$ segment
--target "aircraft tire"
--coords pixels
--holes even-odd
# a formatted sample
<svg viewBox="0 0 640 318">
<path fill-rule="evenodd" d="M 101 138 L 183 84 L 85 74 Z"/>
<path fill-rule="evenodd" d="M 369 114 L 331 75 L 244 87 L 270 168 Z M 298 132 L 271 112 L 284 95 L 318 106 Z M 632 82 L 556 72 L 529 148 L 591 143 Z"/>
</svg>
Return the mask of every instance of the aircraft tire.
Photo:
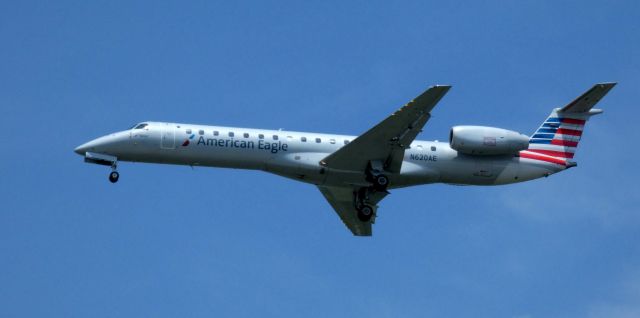
<svg viewBox="0 0 640 318">
<path fill-rule="evenodd" d="M 370 221 L 373 216 L 374 212 L 374 208 L 372 206 L 365 204 L 364 204 L 359 208 L 357 210 L 357 216 L 359 220 L 363 222 L 367 222 Z"/>
<path fill-rule="evenodd" d="M 373 178 L 373 182 L 375 186 L 376 189 L 382 190 L 386 189 L 389 183 L 389 180 L 387 176 L 382 174 L 378 175 Z"/>
<path fill-rule="evenodd" d="M 114 171 L 109 174 L 109 181 L 112 183 L 116 183 L 118 181 L 119 177 L 119 173 L 116 171 Z"/>
</svg>

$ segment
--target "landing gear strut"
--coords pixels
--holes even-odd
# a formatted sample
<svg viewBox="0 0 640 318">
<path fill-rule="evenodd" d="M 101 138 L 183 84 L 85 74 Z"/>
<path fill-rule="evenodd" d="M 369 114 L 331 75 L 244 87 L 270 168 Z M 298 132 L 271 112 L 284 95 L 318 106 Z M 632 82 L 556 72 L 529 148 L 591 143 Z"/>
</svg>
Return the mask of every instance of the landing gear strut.
<svg viewBox="0 0 640 318">
<path fill-rule="evenodd" d="M 111 183 L 115 183 L 117 182 L 119 178 L 119 174 L 117 171 L 117 164 L 118 163 L 114 162 L 111 167 L 112 167 L 112 171 L 109 175 L 109 180 Z"/>
</svg>

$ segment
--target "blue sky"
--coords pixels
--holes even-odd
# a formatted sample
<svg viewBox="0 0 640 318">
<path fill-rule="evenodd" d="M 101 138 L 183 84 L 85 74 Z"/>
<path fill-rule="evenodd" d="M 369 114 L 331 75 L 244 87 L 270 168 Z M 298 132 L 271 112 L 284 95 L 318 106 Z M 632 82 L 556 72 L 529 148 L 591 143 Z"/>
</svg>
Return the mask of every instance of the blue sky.
<svg viewBox="0 0 640 318">
<path fill-rule="evenodd" d="M 135 1 L 45 2 L 11 1 L 0 4 L 0 122 L 5 132 L 0 171 L 0 317 L 218 317 L 328 317 L 370 316 L 375 317 L 640 317 L 640 221 L 636 140 L 640 76 L 640 5 L 634 1 L 490 1 L 479 3 L 413 1 L 399 2 L 373 1 L 141 2 Z M 543 180 L 503 187 L 461 187 L 434 185 L 397 190 L 382 202 L 374 238 L 353 238 L 315 188 L 260 172 L 122 163 L 120 183 L 113 185 L 107 181 L 108 168 L 83 163 L 71 150 L 87 140 L 149 120 L 352 134 L 363 132 L 432 84 L 453 84 L 452 89 L 435 110 L 419 139 L 446 139 L 450 127 L 457 124 L 492 125 L 531 134 L 553 107 L 562 106 L 601 80 L 620 82 L 601 103 L 606 113 L 590 122 L 577 156 L 579 167 Z"/>
</svg>

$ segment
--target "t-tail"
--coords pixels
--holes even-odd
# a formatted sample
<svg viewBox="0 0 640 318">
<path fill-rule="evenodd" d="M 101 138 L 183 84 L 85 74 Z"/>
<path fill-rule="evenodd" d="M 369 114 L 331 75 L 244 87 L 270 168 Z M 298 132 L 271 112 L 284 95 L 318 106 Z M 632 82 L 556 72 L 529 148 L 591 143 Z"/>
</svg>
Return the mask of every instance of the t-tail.
<svg viewBox="0 0 640 318">
<path fill-rule="evenodd" d="M 617 83 L 600 83 L 595 85 L 589 90 L 567 105 L 561 108 L 554 109 L 548 117 L 530 138 L 528 150 L 520 152 L 521 158 L 543 161 L 568 168 L 576 165 L 573 159 L 579 143 L 583 134 L 586 123 L 590 117 L 602 113 L 602 110 L 593 108 Z"/>
</svg>

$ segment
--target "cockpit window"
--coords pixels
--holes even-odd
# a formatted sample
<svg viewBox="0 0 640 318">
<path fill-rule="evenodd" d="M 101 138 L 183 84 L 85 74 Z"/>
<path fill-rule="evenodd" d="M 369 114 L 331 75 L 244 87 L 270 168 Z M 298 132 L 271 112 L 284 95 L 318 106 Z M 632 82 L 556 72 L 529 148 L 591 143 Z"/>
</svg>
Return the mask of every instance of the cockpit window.
<svg viewBox="0 0 640 318">
<path fill-rule="evenodd" d="M 148 126 L 148 124 L 146 123 L 141 123 L 143 124 L 139 124 L 133 129 L 142 129 Z"/>
</svg>

